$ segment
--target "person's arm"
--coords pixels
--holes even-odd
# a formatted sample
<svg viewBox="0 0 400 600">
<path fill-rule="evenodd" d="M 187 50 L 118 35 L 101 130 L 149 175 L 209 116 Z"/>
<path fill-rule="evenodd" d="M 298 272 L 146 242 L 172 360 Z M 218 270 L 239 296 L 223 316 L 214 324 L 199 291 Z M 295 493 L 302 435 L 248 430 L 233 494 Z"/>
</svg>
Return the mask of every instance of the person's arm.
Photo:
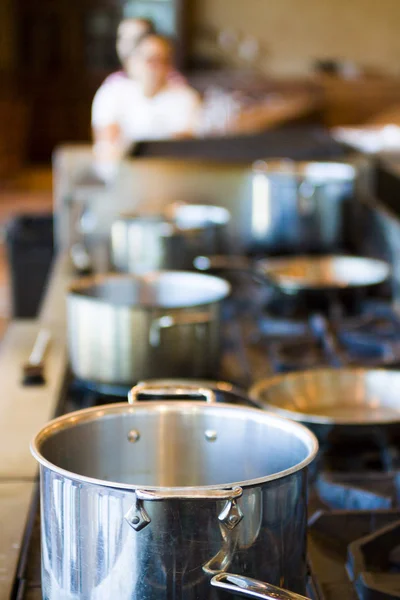
<svg viewBox="0 0 400 600">
<path fill-rule="evenodd" d="M 118 90 L 117 86 L 106 82 L 99 89 L 95 96 L 92 107 L 92 130 L 94 146 L 94 152 L 97 160 L 103 161 L 119 159 L 122 155 L 124 146 L 123 141 L 123 133 L 119 125 L 118 102 Z"/>
<path fill-rule="evenodd" d="M 176 139 L 187 139 L 195 137 L 198 133 L 201 119 L 202 107 L 202 101 L 198 93 L 191 89 L 189 89 L 181 113 L 182 117 L 182 121 L 178 130 L 174 133 L 173 137 Z"/>
</svg>

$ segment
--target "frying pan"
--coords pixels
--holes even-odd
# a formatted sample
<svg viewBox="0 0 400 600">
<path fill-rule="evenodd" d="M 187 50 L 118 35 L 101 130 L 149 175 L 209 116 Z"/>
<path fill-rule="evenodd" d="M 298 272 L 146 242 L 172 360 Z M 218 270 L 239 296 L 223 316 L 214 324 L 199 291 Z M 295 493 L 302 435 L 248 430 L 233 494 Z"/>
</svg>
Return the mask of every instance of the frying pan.
<svg viewBox="0 0 400 600">
<path fill-rule="evenodd" d="M 198 270 L 221 270 L 246 271 L 250 273 L 257 279 L 272 284 L 283 292 L 292 295 L 300 292 L 321 293 L 352 289 L 367 288 L 381 284 L 387 280 L 390 274 L 390 266 L 385 262 L 380 260 L 362 257 L 341 255 L 332 255 L 314 256 L 303 255 L 290 257 L 282 257 L 252 261 L 242 256 L 223 256 L 197 257 L 193 263 Z"/>
<path fill-rule="evenodd" d="M 261 408 L 303 423 L 316 432 L 320 439 L 325 437 L 334 429 L 336 433 L 351 433 L 356 429 L 358 433 L 378 425 L 384 427 L 400 425 L 400 371 L 395 371 L 380 369 L 348 368 L 335 369 L 325 368 L 280 375 L 258 381 L 250 389 L 249 396 Z"/>
</svg>

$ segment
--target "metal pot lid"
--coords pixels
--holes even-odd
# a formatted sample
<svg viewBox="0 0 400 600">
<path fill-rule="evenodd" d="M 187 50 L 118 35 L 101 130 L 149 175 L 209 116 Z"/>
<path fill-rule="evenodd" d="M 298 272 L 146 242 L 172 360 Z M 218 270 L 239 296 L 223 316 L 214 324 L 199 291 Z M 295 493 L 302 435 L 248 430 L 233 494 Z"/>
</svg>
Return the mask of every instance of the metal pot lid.
<svg viewBox="0 0 400 600">
<path fill-rule="evenodd" d="M 174 401 L 150 402 L 138 402 L 133 405 L 126 403 L 113 404 L 81 410 L 67 414 L 51 421 L 40 430 L 31 443 L 31 452 L 35 459 L 43 466 L 60 475 L 76 481 L 107 487 L 134 491 L 140 488 L 145 488 L 148 494 L 163 492 L 178 498 L 180 493 L 184 495 L 190 494 L 192 498 L 200 498 L 211 490 L 241 489 L 286 477 L 303 469 L 313 461 L 318 451 L 318 443 L 316 437 L 304 426 L 276 415 L 267 413 L 256 408 L 217 403 Z M 112 476 L 99 478 L 66 469 L 55 463 L 71 459 L 71 451 L 80 456 L 81 446 L 76 444 L 76 438 L 72 434 L 70 450 L 66 445 L 65 432 L 69 430 L 87 440 L 86 426 L 98 425 L 100 420 L 105 428 L 115 419 L 123 420 L 117 428 L 119 435 L 116 443 L 121 445 L 144 440 L 144 435 L 130 440 L 131 426 L 140 427 L 140 418 L 153 419 L 164 424 L 168 415 L 177 415 L 182 417 L 182 431 L 187 429 L 190 417 L 196 421 L 203 416 L 208 420 L 213 419 L 218 422 L 221 436 L 230 436 L 229 423 L 240 422 L 242 431 L 246 432 L 250 424 L 256 427 L 260 434 L 271 427 L 280 440 L 285 439 L 290 442 L 285 448 L 291 458 L 289 467 L 249 479 L 240 478 L 236 481 L 216 482 L 197 485 L 171 486 L 151 485 L 112 480 Z M 218 456 L 218 442 L 214 439 L 207 440 L 207 431 L 200 430 L 201 434 L 206 444 L 211 444 Z M 239 472 L 248 474 L 251 464 L 239 465 Z M 260 445 L 255 446 L 247 445 L 246 452 L 260 452 Z M 58 461 L 50 461 L 45 454 L 55 452 Z M 57 438 L 58 434 L 63 437 L 63 451 L 59 453 L 60 444 Z M 297 458 L 294 449 L 301 444 L 301 457 Z M 164 441 L 175 444 L 175 437 L 167 436 Z M 154 443 L 161 441 L 151 438 L 147 440 L 154 448 Z M 269 436 L 264 435 L 263 440 L 268 444 Z M 231 444 L 237 444 L 237 439 L 231 438 Z M 224 457 L 231 462 L 230 453 Z M 87 441 L 85 451 L 91 446 Z M 113 444 L 113 452 L 119 449 Z M 266 453 L 267 458 L 273 455 Z M 96 437 L 90 439 L 102 440 Z M 242 447 L 236 447 L 241 452 Z M 274 459 L 279 459 L 279 453 Z"/>
<path fill-rule="evenodd" d="M 278 286 L 292 292 L 300 290 L 331 290 L 371 286 L 383 283 L 390 276 L 390 268 L 388 263 L 380 260 L 361 257 L 340 255 L 314 256 L 305 256 L 300 256 L 268 259 L 257 261 L 256 270 Z"/>
<path fill-rule="evenodd" d="M 68 291 L 69 296 L 90 298 L 92 300 L 118 306 L 125 306 L 141 308 L 181 308 L 201 306 L 220 301 L 229 295 L 231 288 L 230 284 L 222 278 L 194 272 L 176 271 L 159 271 L 142 275 L 124 274 L 108 274 L 82 278 L 72 283 Z"/>
<path fill-rule="evenodd" d="M 332 369 L 326 368 L 288 374 L 273 377 L 259 381 L 253 385 L 249 392 L 250 397 L 262 408 L 299 422 L 324 425 L 346 425 L 361 426 L 400 423 L 400 371 L 356 368 Z"/>
</svg>

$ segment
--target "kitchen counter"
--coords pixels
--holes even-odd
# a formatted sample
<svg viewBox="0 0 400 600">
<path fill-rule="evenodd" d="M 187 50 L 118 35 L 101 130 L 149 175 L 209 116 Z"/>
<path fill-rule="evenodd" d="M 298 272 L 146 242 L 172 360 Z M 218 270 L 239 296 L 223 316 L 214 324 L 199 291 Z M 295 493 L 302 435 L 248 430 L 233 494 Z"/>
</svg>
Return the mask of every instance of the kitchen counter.
<svg viewBox="0 0 400 600">
<path fill-rule="evenodd" d="M 2 394 L 0 400 L 0 594 L 0 600 L 9 600 L 19 559 L 19 554 L 32 497 L 36 485 L 38 471 L 37 464 L 30 453 L 29 444 L 33 437 L 42 426 L 55 416 L 68 371 L 65 319 L 65 289 L 73 275 L 68 257 L 62 254 L 55 263 L 43 307 L 39 318 L 35 320 L 16 320 L 11 323 L 2 342 L 0 356 L 0 372 L 2 376 Z M 27 361 L 38 333 L 43 326 L 51 331 L 51 339 L 45 360 L 45 384 L 26 387 L 22 385 L 22 366 Z"/>
</svg>

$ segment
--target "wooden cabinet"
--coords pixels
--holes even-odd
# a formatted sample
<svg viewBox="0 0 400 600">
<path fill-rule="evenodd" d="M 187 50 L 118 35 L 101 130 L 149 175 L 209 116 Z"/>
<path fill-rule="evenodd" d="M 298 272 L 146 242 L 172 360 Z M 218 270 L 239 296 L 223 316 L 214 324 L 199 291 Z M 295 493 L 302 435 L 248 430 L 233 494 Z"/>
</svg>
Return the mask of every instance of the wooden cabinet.
<svg viewBox="0 0 400 600">
<path fill-rule="evenodd" d="M 20 87 L 29 106 L 31 115 L 28 134 L 28 155 L 31 160 L 39 162 L 48 162 L 55 146 L 63 142 L 86 141 L 90 140 L 90 113 L 93 96 L 105 77 L 119 67 L 115 46 L 117 26 L 123 14 L 123 0 L 80 0 L 76 3 L 69 0 L 16 0 L 17 68 Z M 175 34 L 179 37 L 178 52 L 180 64 L 184 62 L 184 37 L 183 0 L 132 0 L 125 5 L 124 12 L 128 15 L 137 15 L 154 18 L 156 25 L 167 34 Z"/>
<path fill-rule="evenodd" d="M 357 125 L 365 123 L 372 119 L 378 114 L 397 104 L 400 105 L 400 79 L 392 77 L 363 77 L 347 80 L 336 77 L 327 76 L 318 78 L 318 83 L 321 87 L 322 93 L 324 123 L 328 126 L 349 125 Z"/>
</svg>

